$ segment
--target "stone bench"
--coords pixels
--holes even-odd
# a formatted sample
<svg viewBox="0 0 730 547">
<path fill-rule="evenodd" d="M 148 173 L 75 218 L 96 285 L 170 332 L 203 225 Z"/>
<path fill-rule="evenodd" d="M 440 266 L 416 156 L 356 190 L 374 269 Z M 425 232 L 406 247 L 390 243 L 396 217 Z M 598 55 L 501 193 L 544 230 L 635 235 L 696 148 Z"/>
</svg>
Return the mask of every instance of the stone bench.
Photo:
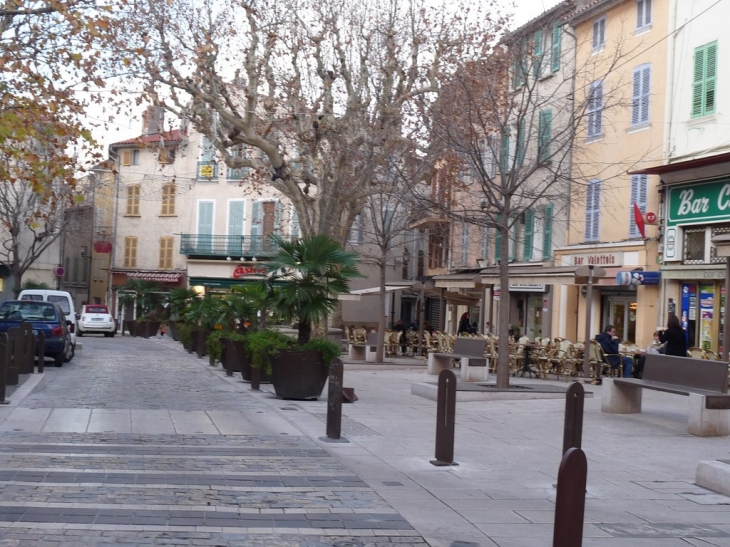
<svg viewBox="0 0 730 547">
<path fill-rule="evenodd" d="M 377 333 L 373 332 L 369 332 L 367 338 L 367 342 L 363 344 L 348 344 L 348 355 L 349 359 L 370 362 L 375 362 L 375 358 L 377 345 Z"/>
<path fill-rule="evenodd" d="M 728 366 L 727 362 L 648 354 L 646 358 L 642 379 L 618 378 L 606 378 L 602 379 L 601 411 L 607 413 L 624 414 L 641 412 L 642 396 L 642 389 L 650 389 L 689 397 L 688 433 L 699 436 L 719 436 L 730 435 L 730 395 L 727 394 Z"/>
<path fill-rule="evenodd" d="M 471 338 L 457 337 L 451 353 L 440 353 L 436 352 L 428 354 L 428 363 L 427 368 L 428 374 L 437 375 L 443 370 L 452 368 L 454 359 L 460 360 L 461 380 L 466 382 L 475 381 L 487 381 L 488 377 L 488 373 L 487 360 L 484 355 L 488 340 L 479 338 Z"/>
</svg>

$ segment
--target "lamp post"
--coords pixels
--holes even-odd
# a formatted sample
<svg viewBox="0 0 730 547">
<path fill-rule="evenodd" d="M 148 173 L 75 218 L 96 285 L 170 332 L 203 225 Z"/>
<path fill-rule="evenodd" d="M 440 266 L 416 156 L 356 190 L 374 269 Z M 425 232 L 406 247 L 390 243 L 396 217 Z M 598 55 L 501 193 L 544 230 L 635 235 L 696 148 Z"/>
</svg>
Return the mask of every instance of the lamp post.
<svg viewBox="0 0 730 547">
<path fill-rule="evenodd" d="M 419 331 L 418 340 L 418 352 L 421 356 L 423 352 L 423 327 L 425 315 L 425 291 L 433 289 L 435 285 L 430 281 L 417 281 L 412 285 L 412 289 L 420 291 L 418 310 Z"/>
<path fill-rule="evenodd" d="M 730 234 L 722 234 L 711 237 L 711 243 L 715 246 L 717 256 L 722 256 L 726 257 L 725 288 L 725 297 L 722 346 L 722 357 L 723 361 L 728 361 L 728 357 L 730 348 L 728 343 L 730 335 Z"/>
<path fill-rule="evenodd" d="M 584 343 L 583 368 L 583 375 L 584 379 L 590 378 L 590 350 L 591 328 L 592 299 L 593 285 L 594 277 L 603 277 L 606 273 L 604 269 L 594 265 L 587 265 L 577 269 L 575 273 L 576 279 L 576 283 L 585 278 L 586 290 L 585 322 Z M 598 374 L 600 372 L 599 364 L 597 365 Z"/>
</svg>

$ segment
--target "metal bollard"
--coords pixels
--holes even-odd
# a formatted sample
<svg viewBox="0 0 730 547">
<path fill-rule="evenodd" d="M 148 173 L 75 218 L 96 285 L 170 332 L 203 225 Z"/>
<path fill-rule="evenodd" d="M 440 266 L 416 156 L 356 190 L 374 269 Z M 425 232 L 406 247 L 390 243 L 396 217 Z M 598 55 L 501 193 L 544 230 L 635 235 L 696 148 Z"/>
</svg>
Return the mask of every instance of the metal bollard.
<svg viewBox="0 0 730 547">
<path fill-rule="evenodd" d="M 328 397 L 327 416 L 326 435 L 328 439 L 340 439 L 341 433 L 342 403 L 342 391 L 344 367 L 342 360 L 338 358 L 333 358 L 329 367 L 328 390 Z"/>
<path fill-rule="evenodd" d="M 439 375 L 437 401 L 437 413 L 436 436 L 435 459 L 429 462 L 436 466 L 458 465 L 453 460 L 454 449 L 455 419 L 456 387 L 457 382 L 455 374 L 450 370 L 443 370 Z"/>
<path fill-rule="evenodd" d="M 7 371 L 9 364 L 10 355 L 9 354 L 9 339 L 7 333 L 1 333 L 0 336 L 0 404 L 8 404 L 5 398 L 6 394 L 7 376 Z"/>
<path fill-rule="evenodd" d="M 584 521 L 585 499 L 585 493 L 587 478 L 587 464 L 585 455 L 580 448 L 569 448 L 562 459 L 559 467 L 555 510 L 553 547 L 581 547 Z"/>
<path fill-rule="evenodd" d="M 38 370 L 39 374 L 44 372 L 45 348 L 45 335 L 43 332 L 39 332 L 38 343 L 37 355 L 36 355 Z"/>
<path fill-rule="evenodd" d="M 585 390 L 580 383 L 575 382 L 570 386 L 566 392 L 563 446 L 563 455 L 571 448 L 581 448 Z"/>
</svg>

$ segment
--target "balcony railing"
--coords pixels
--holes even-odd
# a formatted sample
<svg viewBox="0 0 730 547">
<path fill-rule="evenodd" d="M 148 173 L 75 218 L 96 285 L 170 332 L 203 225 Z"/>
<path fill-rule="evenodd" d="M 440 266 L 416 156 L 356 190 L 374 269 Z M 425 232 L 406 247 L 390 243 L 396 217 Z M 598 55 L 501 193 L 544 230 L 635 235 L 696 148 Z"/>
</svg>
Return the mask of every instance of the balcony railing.
<svg viewBox="0 0 730 547">
<path fill-rule="evenodd" d="M 190 257 L 210 257 L 223 258 L 230 257 L 235 260 L 241 257 L 248 258 L 252 257 L 263 258 L 275 255 L 279 248 L 269 236 L 256 236 L 250 235 L 238 236 L 182 234 L 181 241 L 180 254 L 184 254 Z"/>
</svg>

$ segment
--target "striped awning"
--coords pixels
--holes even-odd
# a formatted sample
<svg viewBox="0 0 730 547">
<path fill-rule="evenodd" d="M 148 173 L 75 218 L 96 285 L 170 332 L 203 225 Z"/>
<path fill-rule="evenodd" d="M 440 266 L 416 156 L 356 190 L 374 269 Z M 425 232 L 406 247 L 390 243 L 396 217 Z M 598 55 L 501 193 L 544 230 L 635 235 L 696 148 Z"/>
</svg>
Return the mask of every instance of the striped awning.
<svg viewBox="0 0 730 547">
<path fill-rule="evenodd" d="M 148 272 L 131 272 L 127 274 L 128 279 L 136 279 L 148 281 L 153 281 L 165 283 L 173 283 L 178 282 L 182 274 L 180 273 L 170 273 Z"/>
</svg>

